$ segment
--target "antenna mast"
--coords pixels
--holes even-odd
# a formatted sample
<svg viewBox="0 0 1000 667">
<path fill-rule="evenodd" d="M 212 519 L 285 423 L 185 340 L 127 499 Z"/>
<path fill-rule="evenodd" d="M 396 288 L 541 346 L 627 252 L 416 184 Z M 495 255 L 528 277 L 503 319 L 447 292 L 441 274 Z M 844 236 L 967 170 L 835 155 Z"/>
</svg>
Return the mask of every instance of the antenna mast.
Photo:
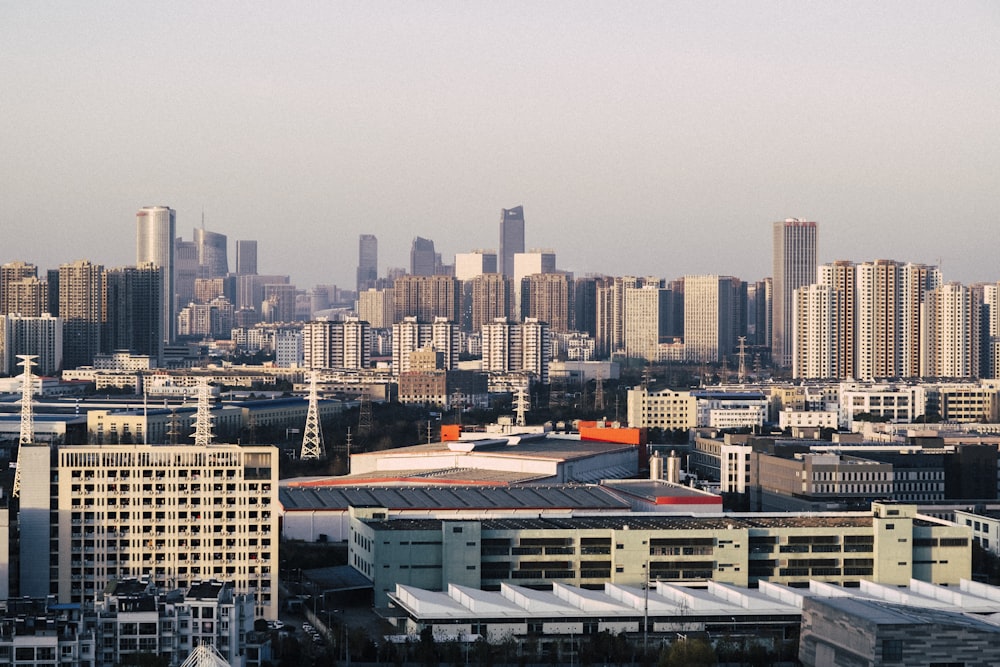
<svg viewBox="0 0 1000 667">
<path fill-rule="evenodd" d="M 318 414 L 318 393 L 317 388 L 318 372 L 314 370 L 311 374 L 308 408 L 300 456 L 301 460 L 325 458 L 325 451 L 321 426 Z"/>
<path fill-rule="evenodd" d="M 206 446 L 210 445 L 213 438 L 212 427 L 212 418 L 210 413 L 211 407 L 211 390 L 207 378 L 200 378 L 198 388 L 198 398 L 196 415 L 194 427 L 194 444 L 197 446 Z"/>
</svg>

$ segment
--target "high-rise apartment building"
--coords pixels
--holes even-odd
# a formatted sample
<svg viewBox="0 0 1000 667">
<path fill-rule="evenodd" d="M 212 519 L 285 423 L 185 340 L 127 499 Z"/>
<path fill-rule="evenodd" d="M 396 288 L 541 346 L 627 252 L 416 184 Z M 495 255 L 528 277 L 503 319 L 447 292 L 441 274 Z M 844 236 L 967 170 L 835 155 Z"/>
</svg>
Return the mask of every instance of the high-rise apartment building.
<svg viewBox="0 0 1000 667">
<path fill-rule="evenodd" d="M 54 454 L 48 446 L 25 446 L 21 451 L 22 492 L 20 499 L 22 594 L 40 598 L 53 594 L 61 604 L 90 604 L 113 582 L 132 577 L 146 578 L 161 590 L 172 590 L 211 579 L 232 581 L 236 593 L 255 595 L 257 616 L 276 620 L 278 612 L 278 449 L 270 446 L 207 445 L 125 445 L 66 446 Z"/>
<path fill-rule="evenodd" d="M 951 378 L 963 378 L 978 377 L 980 366 L 980 342 L 981 304 L 972 289 L 957 283 L 949 283 L 927 291 L 924 298 L 923 343 L 922 365 L 920 375 L 924 377 Z"/>
<path fill-rule="evenodd" d="M 524 215 L 522 206 L 517 206 L 510 209 L 503 209 L 500 224 L 498 265 L 498 271 L 505 276 L 513 277 L 515 269 L 514 264 L 514 255 L 525 252 L 525 238 Z"/>
<path fill-rule="evenodd" d="M 364 369 L 370 366 L 370 331 L 369 322 L 352 317 L 342 321 L 319 320 L 306 323 L 302 329 L 303 362 L 305 367 L 311 369 Z"/>
<path fill-rule="evenodd" d="M 625 301 L 628 320 L 625 326 L 625 347 L 628 357 L 642 358 L 652 362 L 659 362 L 659 346 L 663 337 L 669 312 L 670 290 L 653 285 L 638 288 L 625 289 Z"/>
<path fill-rule="evenodd" d="M 460 347 L 460 329 L 455 323 L 444 318 L 437 318 L 431 323 L 419 322 L 415 317 L 407 317 L 393 325 L 392 348 L 393 372 L 396 376 L 414 370 L 411 361 L 411 355 L 421 349 L 431 348 L 441 356 L 442 368 L 446 370 L 457 370 Z"/>
<path fill-rule="evenodd" d="M 95 356 L 102 351 L 102 332 L 106 316 L 104 273 L 103 266 L 92 264 L 85 259 L 62 265 L 59 270 L 59 310 L 63 325 L 63 367 L 69 369 L 92 364 Z"/>
<path fill-rule="evenodd" d="M 902 312 L 901 322 L 904 328 L 902 334 L 902 366 L 901 375 L 905 377 L 915 377 L 921 375 L 921 367 L 923 355 L 921 323 L 923 306 L 927 292 L 943 285 L 942 275 L 938 267 L 915 263 L 906 263 L 901 266 L 902 288 L 901 302 Z"/>
<path fill-rule="evenodd" d="M 512 287 L 514 299 L 514 317 L 520 319 L 522 311 L 521 299 L 522 293 L 521 288 L 522 280 L 529 275 L 555 273 L 556 269 L 556 256 L 553 250 L 545 250 L 533 249 L 528 252 L 515 254 Z"/>
<path fill-rule="evenodd" d="M 7 304 L 6 312 L 10 314 L 17 314 L 27 317 L 38 317 L 49 312 L 48 301 L 48 283 L 35 277 L 27 277 L 7 283 L 4 296 Z"/>
<path fill-rule="evenodd" d="M 258 273 L 257 262 L 257 240 L 236 240 L 236 275 L 254 275 Z"/>
<path fill-rule="evenodd" d="M 18 355 L 37 355 L 33 368 L 38 375 L 51 376 L 56 374 L 62 369 L 63 339 L 63 324 L 61 319 L 46 313 L 40 316 L 0 315 L 0 375 L 8 376 L 20 373 Z"/>
<path fill-rule="evenodd" d="M 699 362 L 720 362 L 732 352 L 734 337 L 733 317 L 734 309 L 733 278 L 726 276 L 707 275 L 709 276 L 684 276 L 684 332 L 685 354 L 688 360 Z"/>
<path fill-rule="evenodd" d="M 817 282 L 817 223 L 792 218 L 773 223 L 773 247 L 772 354 L 772 362 L 781 367 L 790 367 L 794 334 L 792 316 L 792 304 L 794 289 Z"/>
<path fill-rule="evenodd" d="M 263 284 L 263 299 L 261 303 L 261 312 L 263 321 L 275 323 L 295 321 L 297 289 L 295 285 L 280 282 Z"/>
<path fill-rule="evenodd" d="M 161 269 L 149 262 L 139 266 L 110 269 L 105 272 L 106 298 L 106 326 L 102 336 L 102 351 L 108 353 L 123 350 L 136 354 L 149 356 L 158 364 L 162 363 L 163 351 L 161 295 L 160 290 L 162 286 Z"/>
<path fill-rule="evenodd" d="M 27 315 L 20 311 L 10 295 L 12 285 L 27 279 L 37 278 L 37 266 L 21 261 L 0 264 L 0 315 L 9 313 Z"/>
<path fill-rule="evenodd" d="M 459 319 L 460 290 L 459 283 L 453 276 L 433 275 L 413 275 L 400 277 L 394 281 L 395 321 L 400 322 L 405 317 L 416 317 L 420 322 L 429 323 L 440 317 L 457 323 Z"/>
<path fill-rule="evenodd" d="M 825 282 L 800 287 L 794 291 L 793 307 L 794 335 L 792 361 L 792 378 L 836 378 L 845 377 L 839 365 L 844 356 L 841 352 L 843 338 L 840 327 L 842 322 L 844 292 Z"/>
<path fill-rule="evenodd" d="M 378 244 L 376 236 L 371 234 L 360 234 L 359 239 L 359 251 L 356 278 L 356 289 L 359 295 L 365 290 L 377 287 L 378 273 Z"/>
<path fill-rule="evenodd" d="M 434 276 L 437 272 L 438 262 L 433 240 L 423 238 L 418 236 L 413 239 L 410 254 L 410 275 L 415 276 Z"/>
<path fill-rule="evenodd" d="M 384 289 L 378 289 L 370 288 L 359 292 L 356 310 L 360 319 L 369 323 L 372 328 L 381 329 L 389 328 L 394 324 L 395 304 L 394 288 Z"/>
<path fill-rule="evenodd" d="M 163 206 L 144 207 L 137 212 L 137 241 L 136 266 L 149 262 L 161 269 L 161 278 L 162 284 L 160 292 L 164 343 L 173 341 L 176 324 L 175 279 L 176 214 L 174 210 Z M 193 282 L 194 276 L 190 282 L 193 293 Z"/>
<path fill-rule="evenodd" d="M 526 373 L 532 375 L 535 380 L 544 384 L 549 382 L 549 366 L 551 354 L 549 329 L 547 324 L 533 319 L 529 319 L 515 324 L 504 318 L 500 318 L 483 326 L 482 333 L 482 370 L 486 372 L 509 373 Z"/>
<path fill-rule="evenodd" d="M 771 325 L 772 281 L 771 277 L 747 285 L 747 308 L 748 314 L 747 333 L 747 344 L 754 347 L 771 349 Z"/>
<path fill-rule="evenodd" d="M 521 319 L 535 319 L 548 323 L 550 331 L 564 333 L 573 330 L 572 310 L 574 281 L 571 274 L 563 273 L 539 273 L 524 276 L 519 284 L 520 289 Z"/>
<path fill-rule="evenodd" d="M 497 318 L 507 318 L 511 316 L 512 300 L 512 286 L 510 277 L 497 273 L 488 273 L 476 276 L 469 283 L 469 323 L 468 330 L 472 332 L 479 332 L 485 324 L 492 322 Z"/>
<path fill-rule="evenodd" d="M 837 261 L 819 267 L 818 274 L 819 282 L 840 293 L 838 311 L 834 315 L 836 319 L 835 325 L 839 333 L 839 342 L 835 351 L 837 358 L 833 364 L 838 374 L 830 377 L 853 378 L 856 372 L 857 326 L 857 270 L 855 264 L 849 261 Z"/>
<path fill-rule="evenodd" d="M 197 249 L 199 270 L 198 278 L 220 278 L 225 276 L 229 273 L 228 264 L 228 240 L 225 235 L 200 228 L 194 228 L 193 233 L 194 242 Z"/>
</svg>

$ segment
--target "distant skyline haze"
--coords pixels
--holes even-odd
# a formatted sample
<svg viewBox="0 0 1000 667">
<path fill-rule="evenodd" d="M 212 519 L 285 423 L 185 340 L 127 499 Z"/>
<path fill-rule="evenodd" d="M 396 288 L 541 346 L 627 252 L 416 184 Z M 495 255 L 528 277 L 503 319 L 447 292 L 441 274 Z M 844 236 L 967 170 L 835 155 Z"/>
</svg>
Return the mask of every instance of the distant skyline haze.
<svg viewBox="0 0 1000 667">
<path fill-rule="evenodd" d="M 0 8 L 5 37 L 0 45 L 3 127 L 0 137 L 2 262 L 25 260 L 48 270 L 83 258 L 110 267 L 135 264 L 135 211 L 160 204 L 176 211 L 177 233 L 189 241 L 204 212 L 205 229 L 228 236 L 231 261 L 237 239 L 256 239 L 261 274 L 288 274 L 300 289 L 324 282 L 354 288 L 360 233 L 378 237 L 380 270 L 406 265 L 413 237 L 431 238 L 446 264 L 458 253 L 497 246 L 497 220 L 503 207 L 524 205 L 526 248 L 553 248 L 561 270 L 618 275 L 720 274 L 756 280 L 771 273 L 771 223 L 788 218 L 816 220 L 822 228 L 817 261 L 885 259 L 940 264 L 946 281 L 1000 280 L 992 240 L 1000 209 L 997 173 L 1000 162 L 1000 4 L 989 2 L 732 2 L 369 3 L 72 3 L 8 3 Z"/>
</svg>

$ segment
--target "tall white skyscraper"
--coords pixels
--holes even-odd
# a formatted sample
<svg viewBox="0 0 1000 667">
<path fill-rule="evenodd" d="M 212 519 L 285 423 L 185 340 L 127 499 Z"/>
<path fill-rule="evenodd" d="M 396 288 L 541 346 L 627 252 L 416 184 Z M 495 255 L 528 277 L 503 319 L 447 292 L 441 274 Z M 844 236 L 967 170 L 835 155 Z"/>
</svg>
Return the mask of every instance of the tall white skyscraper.
<svg viewBox="0 0 1000 667">
<path fill-rule="evenodd" d="M 772 320 L 772 362 L 779 366 L 788 368 L 791 364 L 793 336 L 792 304 L 794 291 L 800 287 L 812 284 L 817 281 L 817 223 L 793 218 L 773 223 L 773 277 Z"/>
<path fill-rule="evenodd" d="M 163 206 L 154 206 L 141 208 L 137 214 L 137 243 L 136 264 L 140 265 L 147 262 L 161 269 L 162 288 L 160 292 L 162 304 L 162 317 L 164 341 L 168 343 L 174 339 L 176 328 L 174 251 L 176 235 L 176 214 L 174 210 Z"/>
</svg>

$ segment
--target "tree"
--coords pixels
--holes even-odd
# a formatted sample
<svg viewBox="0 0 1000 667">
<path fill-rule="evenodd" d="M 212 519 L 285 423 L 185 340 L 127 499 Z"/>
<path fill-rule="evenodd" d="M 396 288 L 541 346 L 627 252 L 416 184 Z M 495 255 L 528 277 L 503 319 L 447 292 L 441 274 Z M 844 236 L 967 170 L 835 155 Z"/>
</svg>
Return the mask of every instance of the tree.
<svg viewBox="0 0 1000 667">
<path fill-rule="evenodd" d="M 717 658 L 714 650 L 708 642 L 702 639 L 692 639 L 680 638 L 675 641 L 662 653 L 659 663 L 660 667 L 712 667 L 717 664 Z"/>
</svg>

